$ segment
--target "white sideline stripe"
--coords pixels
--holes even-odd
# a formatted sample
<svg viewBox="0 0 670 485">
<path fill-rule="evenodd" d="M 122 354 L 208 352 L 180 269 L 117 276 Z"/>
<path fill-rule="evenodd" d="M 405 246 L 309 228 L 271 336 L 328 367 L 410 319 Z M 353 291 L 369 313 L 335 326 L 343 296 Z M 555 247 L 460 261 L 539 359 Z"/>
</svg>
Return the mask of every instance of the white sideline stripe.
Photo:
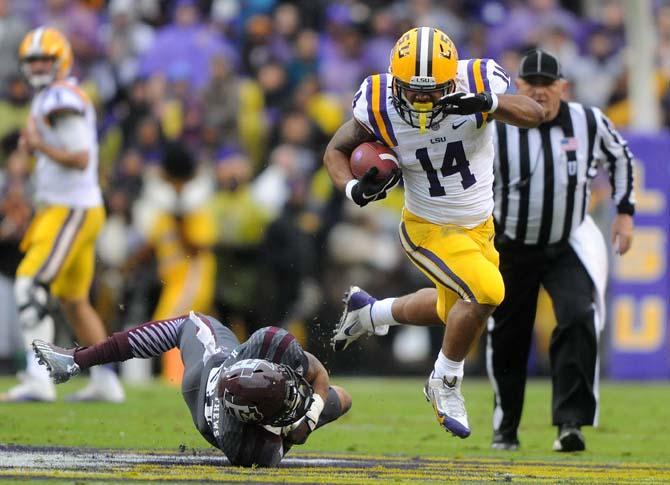
<svg viewBox="0 0 670 485">
<path fill-rule="evenodd" d="M 105 450 L 75 450 L 67 453 L 59 451 L 55 452 L 41 451 L 4 451 L 0 457 L 0 469 L 29 469 L 33 470 L 44 469 L 77 470 L 94 468 L 98 470 L 103 469 L 117 469 L 124 464 L 131 465 L 143 464 L 166 465 L 194 464 L 218 466 L 228 464 L 226 457 L 222 454 L 218 456 L 166 455 L 122 453 L 123 454 L 109 453 Z M 284 458 L 281 464 L 309 466 L 321 466 L 326 467 L 339 466 L 362 467 L 367 466 L 365 461 L 327 458 Z"/>
</svg>

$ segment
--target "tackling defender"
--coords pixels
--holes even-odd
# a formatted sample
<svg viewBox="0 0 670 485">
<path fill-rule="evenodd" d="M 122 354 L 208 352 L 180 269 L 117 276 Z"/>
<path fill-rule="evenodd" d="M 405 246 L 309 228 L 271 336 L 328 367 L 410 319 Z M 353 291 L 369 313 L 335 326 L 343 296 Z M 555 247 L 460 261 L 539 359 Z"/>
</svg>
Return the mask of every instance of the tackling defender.
<svg viewBox="0 0 670 485">
<path fill-rule="evenodd" d="M 400 239 L 407 256 L 436 286 L 438 294 L 437 304 L 422 290 L 401 299 L 377 301 L 353 285 L 345 296 L 345 310 L 332 338 L 335 350 L 342 350 L 364 333 L 386 334 L 389 325 L 374 325 L 381 320 L 394 321 L 393 313 L 409 321 L 435 321 L 435 309 L 441 323 L 446 324 L 442 348 L 424 390 L 426 398 L 432 403 L 440 426 L 463 439 L 471 434 L 461 390 L 464 357 L 494 309 L 504 298 L 504 284 L 498 268 L 498 254 L 493 244 L 493 148 L 491 118 L 526 128 L 538 126 L 544 118 L 541 106 L 527 96 L 505 94 L 510 82 L 508 75 L 495 61 L 488 59 L 459 60 L 455 46 L 445 33 L 435 28 L 418 27 L 403 34 L 391 51 L 389 73 L 370 76 L 364 80 L 353 101 L 353 118 L 340 127 L 325 150 L 324 161 L 334 184 L 359 206 L 384 198 L 387 191 L 400 181 L 399 170 L 380 182 L 374 181 L 375 167 L 359 180 L 355 180 L 350 170 L 349 156 L 361 142 L 378 141 L 393 149 L 399 160 L 405 187 L 405 201 L 400 228 Z"/>
<path fill-rule="evenodd" d="M 54 28 L 40 27 L 26 34 L 19 48 L 21 70 L 36 92 L 32 104 L 30 118 L 20 142 L 37 157 L 34 173 L 35 197 L 38 209 L 21 244 L 25 255 L 16 272 L 15 296 L 19 312 L 19 317 L 27 349 L 27 368 L 19 384 L 0 397 L 3 401 L 54 401 L 55 389 L 44 370 L 35 362 L 29 344 L 36 338 L 51 341 L 54 337 L 54 322 L 49 313 L 49 294 L 58 299 L 79 341 L 91 345 L 107 338 L 103 323 L 89 302 L 89 292 L 94 272 L 96 239 L 104 223 L 105 217 L 101 192 L 98 183 L 98 148 L 95 110 L 89 99 L 69 75 L 73 60 L 70 44 L 63 34 Z M 71 396 L 71 400 L 101 400 L 120 402 L 126 397 L 115 373 L 108 369 L 100 367 L 91 370 L 91 382 L 87 387 Z"/>
<path fill-rule="evenodd" d="M 245 342 L 240 344 L 231 330 L 210 316 L 192 312 L 188 315 L 160 321 L 152 321 L 113 335 L 102 343 L 89 347 L 66 349 L 38 340 L 33 343 L 34 351 L 40 362 L 46 365 L 56 383 L 64 382 L 81 371 L 92 366 L 135 358 L 155 357 L 175 347 L 179 348 L 184 366 L 182 394 L 198 430 L 209 443 L 222 450 L 232 465 L 276 467 L 293 444 L 303 444 L 313 430 L 335 420 L 351 408 L 351 398 L 344 389 L 330 385 L 327 371 L 317 358 L 303 350 L 293 335 L 278 327 L 266 327 L 257 331 Z"/>
</svg>

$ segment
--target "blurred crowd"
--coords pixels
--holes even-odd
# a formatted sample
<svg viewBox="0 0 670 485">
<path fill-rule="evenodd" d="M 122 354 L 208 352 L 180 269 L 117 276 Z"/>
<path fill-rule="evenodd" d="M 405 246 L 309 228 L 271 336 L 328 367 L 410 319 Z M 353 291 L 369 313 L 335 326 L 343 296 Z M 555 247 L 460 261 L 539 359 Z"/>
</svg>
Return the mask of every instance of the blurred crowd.
<svg viewBox="0 0 670 485">
<path fill-rule="evenodd" d="M 151 245 L 157 213 L 171 213 L 179 220 L 183 212 L 204 208 L 212 214 L 213 234 L 210 244 L 217 266 L 211 311 L 231 323 L 242 336 L 265 324 L 289 325 L 294 333 L 321 346 L 339 312 L 339 297 L 351 281 L 381 296 L 412 290 L 426 284 L 400 253 L 396 232 L 402 196 L 398 190 L 384 202 L 358 210 L 333 190 L 320 161 L 325 145 L 338 126 L 349 117 L 351 100 L 364 76 L 388 69 L 388 54 L 399 34 L 416 25 L 437 26 L 449 34 L 457 46 L 460 58 L 494 57 L 513 77 L 523 51 L 538 45 L 559 56 L 574 99 L 604 108 L 619 127 L 625 127 L 629 118 L 626 79 L 635 55 L 626 48 L 621 1 L 592 1 L 589 13 L 579 0 L 434 0 L 363 1 L 349 0 L 0 0 L 0 151 L 0 271 L 10 279 L 19 257 L 15 249 L 30 217 L 29 157 L 17 150 L 17 137 L 29 111 L 30 90 L 18 73 L 17 48 L 26 30 L 42 24 L 58 28 L 69 37 L 75 56 L 74 74 L 98 108 L 101 177 L 108 213 L 107 224 L 100 239 L 94 301 L 112 331 L 152 316 L 164 282 L 159 257 L 140 259 L 136 256 Z M 658 102 L 664 107 L 665 125 L 670 124 L 670 2 L 655 3 Z M 162 167 L 167 142 L 179 140 L 195 155 L 196 167 L 177 189 Z M 417 340 L 418 348 L 433 344 Z"/>
</svg>

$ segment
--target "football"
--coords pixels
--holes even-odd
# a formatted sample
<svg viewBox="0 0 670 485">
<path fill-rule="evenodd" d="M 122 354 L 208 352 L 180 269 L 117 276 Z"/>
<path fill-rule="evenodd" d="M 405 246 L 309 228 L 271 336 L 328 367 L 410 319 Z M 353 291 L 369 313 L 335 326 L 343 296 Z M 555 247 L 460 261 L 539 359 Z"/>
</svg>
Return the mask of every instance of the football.
<svg viewBox="0 0 670 485">
<path fill-rule="evenodd" d="M 366 172 L 372 167 L 377 167 L 379 171 L 375 179 L 381 181 L 388 177 L 393 170 L 399 166 L 396 154 L 386 146 L 376 142 L 366 142 L 355 148 L 350 157 L 350 166 L 352 173 L 357 179 L 361 179 Z"/>
</svg>

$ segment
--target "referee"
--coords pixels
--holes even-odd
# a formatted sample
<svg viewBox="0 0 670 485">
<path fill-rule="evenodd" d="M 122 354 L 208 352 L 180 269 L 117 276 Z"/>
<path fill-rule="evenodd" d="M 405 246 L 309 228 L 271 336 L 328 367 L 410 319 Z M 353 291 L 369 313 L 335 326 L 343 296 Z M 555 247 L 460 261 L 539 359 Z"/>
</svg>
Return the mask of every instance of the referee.
<svg viewBox="0 0 670 485">
<path fill-rule="evenodd" d="M 517 83 L 518 93 L 528 95 L 543 106 L 546 122 L 536 128 L 525 129 L 496 122 L 495 199 L 496 246 L 500 254 L 500 268 L 506 287 L 506 298 L 494 313 L 488 329 L 487 367 L 495 395 L 493 449 L 515 450 L 519 445 L 517 433 L 523 406 L 527 364 L 540 284 L 546 289 L 552 299 L 557 322 L 550 344 L 553 425 L 558 426 L 558 436 L 553 445 L 553 450 L 567 452 L 585 450 L 585 439 L 579 427 L 597 424 L 598 404 L 598 341 L 604 315 L 604 288 L 606 280 L 606 251 L 601 233 L 586 213 L 590 194 L 590 182 L 596 174 L 599 161 L 608 169 L 617 213 L 612 229 L 612 242 L 617 253 L 622 255 L 631 247 L 634 208 L 633 185 L 633 160 L 627 144 L 599 109 L 560 100 L 566 87 L 557 58 L 543 50 L 532 50 L 522 59 Z"/>
</svg>

